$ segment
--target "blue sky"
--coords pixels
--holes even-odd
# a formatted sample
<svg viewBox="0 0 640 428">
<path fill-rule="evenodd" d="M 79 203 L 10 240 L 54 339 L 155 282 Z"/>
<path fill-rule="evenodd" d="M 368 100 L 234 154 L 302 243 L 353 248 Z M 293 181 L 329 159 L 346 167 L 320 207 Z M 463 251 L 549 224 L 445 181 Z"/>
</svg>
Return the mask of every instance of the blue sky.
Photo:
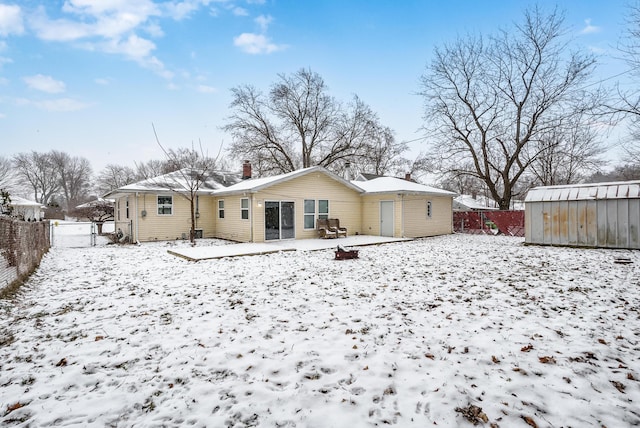
<svg viewBox="0 0 640 428">
<path fill-rule="evenodd" d="M 231 143 L 231 137 L 220 130 L 229 114 L 230 88 L 248 83 L 266 91 L 280 73 L 288 74 L 305 67 L 321 74 L 333 96 L 345 102 L 355 93 L 378 113 L 382 123 L 394 129 L 398 141 L 420 140 L 423 121 L 422 101 L 418 94 L 420 77 L 429 61 L 434 48 L 469 32 L 488 34 L 521 19 L 523 10 L 534 3 L 510 0 L 492 1 L 464 0 L 431 1 L 335 0 L 318 1 L 274 0 L 0 0 L 0 155 L 11 156 L 17 152 L 59 150 L 88 158 L 96 173 L 109 163 L 133 166 L 135 161 L 163 158 L 151 128 L 153 122 L 161 142 L 168 148 L 186 147 L 199 140 L 211 155 Z M 616 50 L 625 29 L 626 0 L 570 0 L 557 2 L 538 1 L 543 9 L 563 9 L 574 48 L 591 50 L 601 58 L 596 79 L 606 79 L 627 69 Z M 423 142 L 411 142 L 412 155 L 427 149 Z M 611 133 L 609 141 L 615 143 L 622 131 Z"/>
</svg>

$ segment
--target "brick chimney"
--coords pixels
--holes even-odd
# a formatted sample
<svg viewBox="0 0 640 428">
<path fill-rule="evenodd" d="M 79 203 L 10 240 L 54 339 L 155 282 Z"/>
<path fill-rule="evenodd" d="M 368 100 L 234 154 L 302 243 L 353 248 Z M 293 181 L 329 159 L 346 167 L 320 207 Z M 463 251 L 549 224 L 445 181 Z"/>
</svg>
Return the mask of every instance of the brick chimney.
<svg viewBox="0 0 640 428">
<path fill-rule="evenodd" d="M 405 180 L 408 181 L 412 181 L 411 174 L 412 173 L 406 173 L 405 176 Z"/>
<path fill-rule="evenodd" d="M 245 160 L 243 164 L 242 173 L 242 179 L 250 179 L 252 175 L 252 169 L 251 164 L 249 160 Z"/>
</svg>

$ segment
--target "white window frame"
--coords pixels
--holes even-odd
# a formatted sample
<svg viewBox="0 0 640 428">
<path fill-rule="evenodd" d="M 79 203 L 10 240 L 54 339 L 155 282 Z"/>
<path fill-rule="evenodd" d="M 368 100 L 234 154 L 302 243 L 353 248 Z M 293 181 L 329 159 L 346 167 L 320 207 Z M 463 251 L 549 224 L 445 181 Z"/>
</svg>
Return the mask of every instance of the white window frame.
<svg viewBox="0 0 640 428">
<path fill-rule="evenodd" d="M 249 198 L 241 198 L 240 203 L 241 216 L 241 220 L 249 220 L 250 216 L 249 208 L 250 206 L 249 202 Z M 246 207 L 242 207 L 244 202 L 246 202 Z"/>
<path fill-rule="evenodd" d="M 316 225 L 317 219 L 329 219 L 329 199 L 303 199 L 303 224 L 305 230 L 310 230 L 315 229 Z M 312 228 L 308 228 L 306 224 L 305 219 L 312 216 L 314 220 Z M 314 203 L 313 212 L 307 211 L 306 202 L 311 201 Z M 326 212 L 320 212 L 320 208 L 321 202 L 326 202 Z"/>
<path fill-rule="evenodd" d="M 220 219 L 224 219 L 225 217 L 225 213 L 224 200 L 222 199 L 220 200 L 218 200 L 218 218 Z"/>
<path fill-rule="evenodd" d="M 125 207 L 125 214 L 126 212 L 125 218 L 128 219 L 130 218 L 129 205 L 129 197 L 126 198 Z"/>
<path fill-rule="evenodd" d="M 433 210 L 432 202 L 431 200 L 427 200 L 426 205 L 426 217 L 427 219 L 431 219 L 432 218 Z"/>
<path fill-rule="evenodd" d="M 322 219 L 327 219 L 329 218 L 330 206 L 329 199 L 318 199 L 317 202 L 317 207 L 318 213 L 317 218 Z M 326 212 L 320 212 L 320 204 L 322 201 L 326 201 Z"/>
<path fill-rule="evenodd" d="M 156 199 L 157 205 L 156 213 L 160 216 L 168 216 L 173 215 L 173 195 L 172 195 L 160 194 L 162 195 L 157 195 Z M 169 198 L 170 202 L 169 204 L 165 202 L 161 204 L 160 202 L 160 198 Z M 161 208 L 163 211 L 168 208 L 170 212 L 161 212 Z"/>
</svg>

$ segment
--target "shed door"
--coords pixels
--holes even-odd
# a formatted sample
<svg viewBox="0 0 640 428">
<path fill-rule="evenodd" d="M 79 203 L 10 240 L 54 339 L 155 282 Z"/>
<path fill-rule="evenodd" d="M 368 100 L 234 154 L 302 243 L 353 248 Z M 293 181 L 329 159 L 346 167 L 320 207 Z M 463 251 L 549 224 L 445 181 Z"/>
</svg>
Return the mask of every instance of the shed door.
<svg viewBox="0 0 640 428">
<path fill-rule="evenodd" d="M 380 201 L 380 235 L 383 236 L 394 237 L 394 201 Z"/>
</svg>

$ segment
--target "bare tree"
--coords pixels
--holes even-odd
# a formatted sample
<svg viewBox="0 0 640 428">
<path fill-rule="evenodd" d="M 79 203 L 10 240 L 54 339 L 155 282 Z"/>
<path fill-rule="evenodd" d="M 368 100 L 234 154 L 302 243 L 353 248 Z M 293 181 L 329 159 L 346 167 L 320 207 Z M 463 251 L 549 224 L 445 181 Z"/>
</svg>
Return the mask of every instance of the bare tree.
<svg viewBox="0 0 640 428">
<path fill-rule="evenodd" d="M 585 96 L 583 88 L 595 64 L 595 59 L 589 54 L 570 52 L 563 36 L 563 16 L 556 11 L 546 15 L 536 8 L 524 12 L 524 21 L 511 30 L 503 30 L 486 41 L 481 37 L 462 38 L 435 50 L 434 59 L 422 77 L 422 94 L 425 100 L 425 125 L 433 137 L 433 150 L 441 156 L 445 170 L 455 175 L 469 175 L 483 181 L 492 197 L 502 209 L 509 209 L 511 198 L 517 195 L 521 178 L 545 149 L 535 150 L 534 145 L 553 129 L 572 116 L 589 108 L 585 103 L 592 98 Z"/>
<path fill-rule="evenodd" d="M 560 125 L 543 133 L 530 147 L 538 155 L 531 164 L 530 171 L 534 178 L 533 185 L 551 185 L 572 184 L 582 181 L 587 175 L 595 172 L 605 163 L 599 157 L 605 150 L 594 127 L 589 125 L 581 114 L 570 118 L 569 123 Z"/>
<path fill-rule="evenodd" d="M 98 234 L 102 236 L 102 228 L 105 221 L 114 220 L 114 206 L 113 202 L 99 198 L 98 199 L 82 204 L 74 208 L 71 212 L 74 215 L 79 218 L 87 218 L 92 222 L 96 223 L 98 230 Z"/>
<path fill-rule="evenodd" d="M 155 178 L 158 180 L 165 180 L 158 183 L 188 200 L 190 204 L 190 217 L 191 221 L 190 238 L 191 245 L 195 245 L 196 219 L 197 198 L 199 197 L 201 187 L 205 186 L 208 182 L 214 178 L 216 165 L 220 157 L 222 146 L 215 158 L 211 158 L 204 151 L 201 143 L 196 147 L 193 143 L 191 148 L 183 148 L 175 150 L 171 149 L 165 149 L 159 139 L 154 126 L 153 129 L 157 144 L 159 145 L 166 157 L 166 165 L 173 170 L 173 174 L 165 174 L 162 179 Z"/>
<path fill-rule="evenodd" d="M 10 190 L 14 187 L 15 183 L 15 176 L 11 160 L 5 157 L 0 156 L 0 189 Z"/>
<path fill-rule="evenodd" d="M 176 171 L 178 169 L 169 158 L 164 160 L 150 160 L 146 162 L 142 163 L 135 163 L 136 169 L 136 176 L 137 180 L 151 179 L 158 176 L 172 172 Z"/>
<path fill-rule="evenodd" d="M 618 84 L 617 91 L 617 98 L 610 103 L 609 109 L 613 114 L 615 118 L 629 118 L 629 122 L 630 136 L 627 140 L 624 146 L 628 155 L 627 159 L 636 164 L 640 165 L 640 89 L 637 89 L 637 84 L 632 86 L 633 89 L 622 90 Z M 632 78 L 636 83 L 640 76 L 640 1 L 636 1 L 628 5 L 626 38 L 625 43 L 621 45 L 620 50 L 630 68 Z"/>
<path fill-rule="evenodd" d="M 79 204 L 87 199 L 90 188 L 90 182 L 92 171 L 89 161 L 85 158 L 70 155 L 67 153 L 54 150 L 50 152 L 51 159 L 57 172 L 64 201 L 64 208 L 68 211 L 72 210 Z"/>
<path fill-rule="evenodd" d="M 36 201 L 44 205 L 48 205 L 60 189 L 60 183 L 58 171 L 53 161 L 51 153 L 41 153 L 33 151 L 28 153 L 20 153 L 14 156 L 13 161 L 16 171 L 19 177 L 25 180 L 33 191 L 34 197 Z"/>
<path fill-rule="evenodd" d="M 136 173 L 133 168 L 114 164 L 109 164 L 97 175 L 96 186 L 99 193 L 103 195 L 112 190 L 114 190 L 131 183 L 135 182 L 137 179 Z"/>
<path fill-rule="evenodd" d="M 367 142 L 379 125 L 379 120 L 369 107 L 355 95 L 349 104 L 343 105 L 328 94 L 328 88 L 320 75 L 307 69 L 302 69 L 291 75 L 279 74 L 267 97 L 253 86 L 247 85 L 233 88 L 231 108 L 234 112 L 223 129 L 234 137 L 230 150 L 231 154 L 240 159 L 250 159 L 260 174 L 291 172 L 301 167 L 320 165 L 331 169 L 343 161 L 366 156 Z"/>
<path fill-rule="evenodd" d="M 411 173 L 410 166 L 411 162 L 402 156 L 408 149 L 408 144 L 405 142 L 397 142 L 392 130 L 388 127 L 376 127 L 368 132 L 368 137 L 365 143 L 366 147 L 365 154 L 354 158 L 352 166 L 360 171 L 378 175 L 394 175 L 403 174 L 407 172 Z"/>
</svg>

